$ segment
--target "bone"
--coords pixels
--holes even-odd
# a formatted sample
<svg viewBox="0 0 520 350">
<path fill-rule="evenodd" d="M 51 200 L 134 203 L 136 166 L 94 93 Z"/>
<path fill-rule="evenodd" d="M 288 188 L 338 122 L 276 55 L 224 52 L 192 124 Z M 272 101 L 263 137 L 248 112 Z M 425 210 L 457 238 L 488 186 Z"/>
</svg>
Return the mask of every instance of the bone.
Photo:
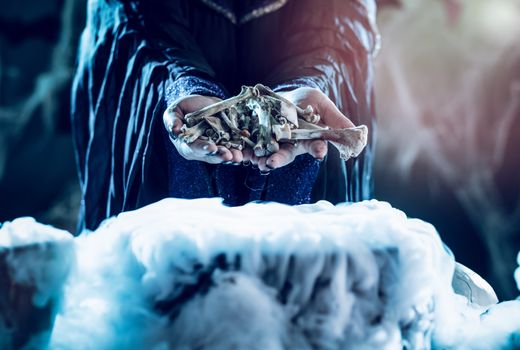
<svg viewBox="0 0 520 350">
<path fill-rule="evenodd" d="M 204 121 L 206 121 L 209 126 L 216 132 L 218 132 L 225 131 L 220 118 L 213 116 L 206 116 L 208 117 L 204 117 Z"/>
<path fill-rule="evenodd" d="M 294 105 L 286 103 L 287 102 L 282 101 L 281 104 L 281 114 L 288 122 L 292 123 L 295 127 L 299 127 L 298 117 L 296 109 Z"/>
<path fill-rule="evenodd" d="M 203 108 L 195 112 L 189 113 L 185 116 L 185 121 L 188 126 L 193 125 L 205 117 L 210 116 L 217 114 L 222 111 L 228 109 L 236 104 L 258 94 L 258 91 L 253 88 L 245 86 L 242 86 L 242 89 L 239 95 L 230 98 L 216 103 Z"/>
<path fill-rule="evenodd" d="M 206 130 L 206 123 L 205 121 L 201 121 L 201 122 L 192 127 L 188 127 L 185 125 L 182 126 L 180 131 L 181 131 L 179 138 L 183 141 L 187 143 L 191 143 L 193 142 L 204 134 Z"/>
<path fill-rule="evenodd" d="M 230 107 L 227 112 L 227 116 L 229 117 L 230 122 L 238 128 L 239 128 L 239 114 L 236 108 L 237 107 Z"/>
<path fill-rule="evenodd" d="M 313 107 L 310 105 L 308 105 L 302 112 L 301 117 L 306 121 L 313 124 L 317 124 L 320 120 L 321 118 L 319 114 L 315 113 Z"/>
<path fill-rule="evenodd" d="M 283 124 L 285 125 L 273 125 L 272 127 L 272 131 L 275 137 L 276 141 L 280 141 L 282 139 L 291 139 L 291 129 L 289 125 L 287 124 Z"/>
<path fill-rule="evenodd" d="M 223 111 L 221 111 L 220 114 L 221 120 L 234 132 L 239 134 L 242 131 L 238 128 L 238 124 L 236 123 L 236 119 L 232 119 Z"/>
<path fill-rule="evenodd" d="M 257 142 L 257 144 L 253 147 L 253 151 L 256 157 L 264 157 L 270 155 L 263 140 L 261 140 Z"/>
<path fill-rule="evenodd" d="M 328 130 L 328 128 L 312 123 L 309 122 L 301 118 L 299 118 L 299 129 L 303 129 L 320 130 Z"/>
<path fill-rule="evenodd" d="M 291 136 L 291 140 L 310 140 L 319 139 L 331 142 L 331 144 L 337 148 L 342 159 L 346 160 L 353 157 L 357 157 L 363 150 L 367 143 L 368 133 L 368 129 L 364 124 L 353 128 L 335 129 L 336 130 L 326 129 L 316 130 L 302 129 L 292 130 Z M 287 140 L 281 139 L 280 143 Z"/>
<path fill-rule="evenodd" d="M 252 148 L 256 147 L 255 146 L 255 143 L 250 139 L 248 137 L 242 136 L 241 137 L 241 138 L 246 144 Z"/>
<path fill-rule="evenodd" d="M 261 84 L 256 84 L 255 88 L 260 94 L 264 94 L 275 98 L 280 100 L 284 103 L 293 107 L 294 107 L 299 117 L 311 123 L 317 123 L 320 119 L 319 115 L 315 114 L 314 113 L 312 106 L 308 106 L 304 109 L 296 105 L 292 102 L 283 96 L 273 91 L 269 88 Z"/>
<path fill-rule="evenodd" d="M 261 97 L 257 99 L 249 99 L 248 104 L 249 108 L 253 110 L 253 113 L 257 115 L 258 121 L 258 128 L 257 143 L 253 149 L 256 156 L 261 157 L 269 155 L 270 153 L 267 148 L 271 143 L 272 139 L 271 130 L 271 108 L 268 103 L 263 103 L 265 102 Z"/>
<path fill-rule="evenodd" d="M 214 142 L 217 143 L 223 141 L 221 142 L 226 142 L 230 140 L 230 135 L 224 128 L 222 124 L 220 118 L 211 116 L 207 116 L 203 118 L 207 123 L 213 130 L 214 131 L 214 135 L 216 135 L 216 138 L 213 138 Z"/>
<path fill-rule="evenodd" d="M 277 152 L 280 148 L 278 142 L 276 140 L 272 139 L 271 140 L 267 145 L 267 151 L 272 154 L 273 153 Z"/>
<path fill-rule="evenodd" d="M 224 146 L 229 149 L 233 148 L 235 149 L 242 150 L 244 146 L 243 145 L 241 141 L 238 142 L 234 141 L 228 141 L 223 143 Z"/>
</svg>

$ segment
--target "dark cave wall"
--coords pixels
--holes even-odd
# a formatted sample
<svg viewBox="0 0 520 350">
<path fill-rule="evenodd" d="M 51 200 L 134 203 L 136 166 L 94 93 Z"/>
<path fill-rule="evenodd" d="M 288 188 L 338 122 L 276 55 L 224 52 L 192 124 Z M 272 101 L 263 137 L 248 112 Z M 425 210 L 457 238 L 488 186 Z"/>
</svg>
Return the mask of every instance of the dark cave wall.
<svg viewBox="0 0 520 350">
<path fill-rule="evenodd" d="M 85 22 L 85 1 L 78 0 L 45 1 L 22 0 L 18 1 L 2 1 L 0 17 L 0 222 L 24 215 L 34 216 L 38 219 L 74 231 L 77 203 L 79 199 L 72 142 L 70 135 L 69 110 L 70 84 L 74 65 L 78 39 Z"/>
</svg>

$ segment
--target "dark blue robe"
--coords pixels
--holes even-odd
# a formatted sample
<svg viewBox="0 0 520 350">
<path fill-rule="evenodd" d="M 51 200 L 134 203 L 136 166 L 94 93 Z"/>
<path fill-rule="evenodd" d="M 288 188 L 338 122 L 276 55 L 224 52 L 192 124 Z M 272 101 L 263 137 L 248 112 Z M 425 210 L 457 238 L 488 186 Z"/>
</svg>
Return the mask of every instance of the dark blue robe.
<svg viewBox="0 0 520 350">
<path fill-rule="evenodd" d="M 230 205 L 240 205 L 253 200 L 274 201 L 291 204 L 299 204 L 325 199 L 335 203 L 370 198 L 372 193 L 372 165 L 374 140 L 373 58 L 377 43 L 374 21 L 374 0 L 294 0 L 290 1 L 248 0 L 241 1 L 221 0 L 89 0 L 87 26 L 82 37 L 72 96 L 72 120 L 83 199 L 80 216 L 80 228 L 95 229 L 103 219 L 123 211 L 134 209 L 169 196 L 184 198 L 220 196 Z M 278 90 L 288 90 L 302 86 L 316 87 L 324 91 L 356 125 L 365 124 L 370 127 L 369 144 L 361 157 L 344 162 L 332 146 L 324 162 L 319 163 L 309 155 L 299 156 L 291 165 L 272 171 L 267 177 L 251 167 L 227 165 L 213 165 L 183 159 L 165 137 L 162 115 L 169 102 L 186 95 L 197 94 L 224 98 L 237 94 L 241 85 L 251 85 L 262 83 Z"/>
</svg>

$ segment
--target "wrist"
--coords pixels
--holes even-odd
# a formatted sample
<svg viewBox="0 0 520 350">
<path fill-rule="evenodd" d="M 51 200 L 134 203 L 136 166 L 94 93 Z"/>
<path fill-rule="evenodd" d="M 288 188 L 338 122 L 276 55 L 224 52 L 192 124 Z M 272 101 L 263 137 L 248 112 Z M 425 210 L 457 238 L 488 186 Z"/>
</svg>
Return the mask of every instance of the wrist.
<svg viewBox="0 0 520 350">
<path fill-rule="evenodd" d="M 276 92 L 285 92 L 295 90 L 303 87 L 314 88 L 322 90 L 319 84 L 314 77 L 301 77 L 299 78 L 292 79 L 282 83 L 277 84 L 271 89 Z"/>
<path fill-rule="evenodd" d="M 226 95 L 223 88 L 217 83 L 207 78 L 203 78 L 196 76 L 191 75 L 180 77 L 172 81 L 166 88 L 166 99 L 167 105 L 171 105 L 175 101 L 181 98 L 191 95 L 199 95 L 211 97 L 217 97 L 221 99 L 225 99 Z"/>
</svg>

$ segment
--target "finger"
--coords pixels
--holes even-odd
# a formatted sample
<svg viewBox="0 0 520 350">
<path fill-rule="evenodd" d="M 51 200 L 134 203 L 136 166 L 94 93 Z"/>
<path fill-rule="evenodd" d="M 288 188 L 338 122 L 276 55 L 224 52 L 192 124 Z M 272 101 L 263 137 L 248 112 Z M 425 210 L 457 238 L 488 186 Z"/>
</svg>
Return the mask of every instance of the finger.
<svg viewBox="0 0 520 350">
<path fill-rule="evenodd" d="M 260 157 L 258 161 L 258 166 L 259 170 L 263 172 L 267 172 L 273 169 L 267 167 L 266 163 L 267 159 L 266 157 Z"/>
<path fill-rule="evenodd" d="M 317 111 L 320 115 L 321 119 L 321 123 L 325 125 L 334 129 L 355 127 L 354 123 L 347 118 L 327 96 L 323 94 L 323 98 L 318 99 L 317 107 Z"/>
<path fill-rule="evenodd" d="M 217 146 L 218 150 L 217 149 L 217 154 L 216 156 L 220 158 L 223 162 L 228 162 L 232 160 L 233 158 L 233 156 L 230 150 L 223 146 Z"/>
<path fill-rule="evenodd" d="M 202 161 L 214 164 L 223 162 L 220 158 L 216 156 L 217 154 L 216 146 L 214 147 L 214 151 L 212 151 L 212 145 L 207 145 L 208 150 L 203 151 L 209 153 L 202 153 L 201 149 L 204 149 L 205 145 L 195 145 L 195 151 L 192 144 L 187 144 L 177 139 L 173 141 L 173 142 L 179 154 L 184 158 L 188 160 Z"/>
<path fill-rule="evenodd" d="M 223 146 L 218 146 L 214 145 L 216 150 L 197 160 L 202 160 L 208 163 L 215 164 L 225 163 L 229 163 L 231 160 L 233 156 L 230 150 Z"/>
<path fill-rule="evenodd" d="M 279 150 L 266 159 L 266 167 L 270 169 L 274 169 L 282 167 L 292 162 L 296 156 L 300 154 L 300 149 L 291 144 L 286 143 L 281 145 Z"/>
<path fill-rule="evenodd" d="M 210 155 L 217 155 L 218 149 L 217 145 L 216 145 L 212 142 L 198 139 L 188 145 L 191 151 L 195 156 L 200 157 L 204 157 Z"/>
<path fill-rule="evenodd" d="M 327 149 L 327 144 L 325 141 L 321 140 L 314 140 L 312 141 L 304 142 L 304 146 L 307 152 L 312 155 L 315 159 L 322 160 L 323 160 L 327 153 L 328 147 Z"/>
<path fill-rule="evenodd" d="M 259 156 L 258 158 L 254 153 L 252 153 L 251 158 L 251 163 L 254 165 L 258 165 L 259 160 Z"/>
<path fill-rule="evenodd" d="M 163 121 L 166 129 L 171 133 L 178 135 L 183 124 L 184 124 L 183 120 L 182 115 L 178 110 L 170 108 L 168 108 L 164 113 L 163 117 Z"/>
<path fill-rule="evenodd" d="M 232 149 L 230 150 L 231 152 L 233 157 L 232 160 L 234 163 L 241 163 L 243 160 L 243 156 L 242 151 L 236 149 Z"/>
<path fill-rule="evenodd" d="M 173 122 L 172 131 L 175 135 L 179 135 L 181 131 L 181 129 L 184 123 L 182 118 L 180 114 L 176 113 L 175 112 L 175 117 Z"/>
<path fill-rule="evenodd" d="M 253 153 L 251 149 L 250 148 L 246 148 L 242 150 L 243 160 L 241 161 L 246 162 L 251 162 L 251 160 Z"/>
</svg>

